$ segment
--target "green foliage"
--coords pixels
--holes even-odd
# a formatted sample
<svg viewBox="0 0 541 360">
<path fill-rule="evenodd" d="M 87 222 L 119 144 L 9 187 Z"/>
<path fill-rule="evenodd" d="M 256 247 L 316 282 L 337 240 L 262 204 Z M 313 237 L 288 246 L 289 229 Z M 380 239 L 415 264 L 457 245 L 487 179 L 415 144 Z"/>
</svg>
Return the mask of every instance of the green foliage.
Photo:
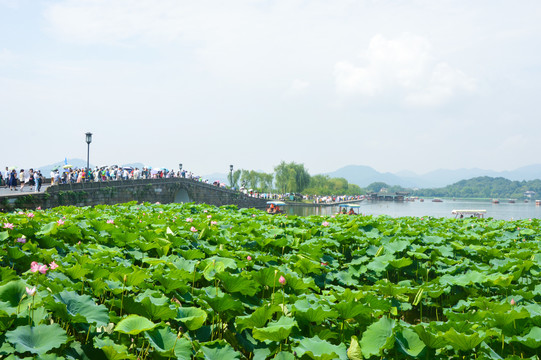
<svg viewBox="0 0 541 360">
<path fill-rule="evenodd" d="M 188 204 L 153 205 L 132 203 L 121 205 L 86 208 L 67 207 L 34 212 L 32 217 L 23 212 L 0 214 L 0 357 L 12 358 L 121 359 L 207 358 L 248 359 L 431 359 L 488 358 L 534 358 L 541 345 L 541 285 L 540 220 L 500 221 L 489 219 L 456 219 L 326 216 L 298 217 L 272 216 L 256 210 Z M 37 266 L 47 266 L 45 273 L 30 271 Z M 190 232 L 192 226 L 201 231 Z"/>
<path fill-rule="evenodd" d="M 276 186 L 281 193 L 299 193 L 309 186 L 311 176 L 304 167 L 304 164 L 296 164 L 295 162 L 287 163 L 283 161 L 275 168 L 275 176 Z"/>
</svg>

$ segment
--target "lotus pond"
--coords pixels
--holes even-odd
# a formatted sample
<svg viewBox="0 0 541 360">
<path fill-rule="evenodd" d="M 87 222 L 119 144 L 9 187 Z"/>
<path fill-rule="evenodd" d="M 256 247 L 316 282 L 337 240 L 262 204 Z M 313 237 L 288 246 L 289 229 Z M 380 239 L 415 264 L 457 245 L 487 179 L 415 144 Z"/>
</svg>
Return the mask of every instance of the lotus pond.
<svg viewBox="0 0 541 360">
<path fill-rule="evenodd" d="M 499 221 L 489 219 L 401 218 L 343 215 L 319 217 L 274 216 L 255 210 L 187 204 L 128 204 L 87 208 L 68 207 L 0 215 L 0 358 L 11 359 L 414 359 L 538 359 L 541 342 L 541 265 L 539 220 Z"/>
</svg>

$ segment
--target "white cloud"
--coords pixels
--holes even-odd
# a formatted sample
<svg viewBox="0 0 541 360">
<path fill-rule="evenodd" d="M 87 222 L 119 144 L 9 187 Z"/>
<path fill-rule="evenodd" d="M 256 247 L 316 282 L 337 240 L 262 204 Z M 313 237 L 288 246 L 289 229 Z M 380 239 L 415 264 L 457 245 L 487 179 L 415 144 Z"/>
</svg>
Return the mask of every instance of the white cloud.
<svg viewBox="0 0 541 360">
<path fill-rule="evenodd" d="M 438 60 L 431 54 L 429 42 L 424 38 L 408 34 L 404 34 L 397 38 L 389 40 L 380 35 L 373 36 L 367 50 L 361 56 L 363 64 L 358 66 L 348 61 L 340 61 L 335 66 L 335 78 L 337 90 L 342 95 L 360 95 L 370 97 L 379 97 L 398 96 L 400 101 L 406 105 L 419 106 L 430 106 L 439 105 L 449 101 L 452 97 L 461 93 L 470 93 L 476 90 L 475 80 L 444 62 Z"/>
</svg>

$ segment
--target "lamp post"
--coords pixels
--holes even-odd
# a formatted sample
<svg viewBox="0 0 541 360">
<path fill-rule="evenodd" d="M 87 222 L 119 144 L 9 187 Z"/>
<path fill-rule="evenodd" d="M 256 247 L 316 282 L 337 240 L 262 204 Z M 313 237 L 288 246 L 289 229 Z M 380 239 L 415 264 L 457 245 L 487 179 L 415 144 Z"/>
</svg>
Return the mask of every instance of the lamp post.
<svg viewBox="0 0 541 360">
<path fill-rule="evenodd" d="M 182 163 L 179 163 L 179 177 L 182 177 L 182 173 L 181 175 L 182 171 Z"/>
<path fill-rule="evenodd" d="M 233 165 L 230 165 L 230 186 L 233 187 Z"/>
<path fill-rule="evenodd" d="M 84 135 L 86 135 L 86 142 L 88 146 L 87 151 L 87 171 L 89 171 L 89 152 L 90 144 L 92 141 L 92 133 L 88 132 Z"/>
</svg>

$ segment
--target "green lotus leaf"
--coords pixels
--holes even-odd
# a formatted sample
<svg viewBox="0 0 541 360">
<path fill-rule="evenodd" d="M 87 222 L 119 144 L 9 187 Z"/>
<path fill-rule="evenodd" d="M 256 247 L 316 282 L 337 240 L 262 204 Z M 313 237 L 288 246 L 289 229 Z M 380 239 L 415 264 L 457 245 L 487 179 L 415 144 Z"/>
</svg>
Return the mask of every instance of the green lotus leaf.
<svg viewBox="0 0 541 360">
<path fill-rule="evenodd" d="M 206 296 L 203 297 L 207 303 L 211 306 L 213 310 L 219 313 L 223 313 L 229 311 L 241 313 L 244 311 L 244 307 L 243 303 L 239 300 L 235 299 L 235 298 L 228 294 L 222 294 L 224 295 L 214 297 Z"/>
<path fill-rule="evenodd" d="M 373 310 L 362 304 L 355 301 L 343 301 L 333 305 L 333 309 L 337 311 L 339 318 L 345 320 L 352 319 L 363 313 L 369 313 Z"/>
<path fill-rule="evenodd" d="M 278 353 L 277 353 L 275 357 L 273 357 L 273 360 L 294 360 L 295 358 L 294 354 L 288 352 L 282 351 Z"/>
<path fill-rule="evenodd" d="M 396 343 L 398 344 L 398 348 L 408 356 L 417 357 L 420 355 L 425 348 L 425 345 L 414 330 L 409 328 L 404 328 L 400 331 L 396 333 Z"/>
<path fill-rule="evenodd" d="M 300 340 L 298 346 L 292 349 L 300 356 L 306 355 L 313 359 L 329 360 L 334 359 L 341 359 L 346 360 L 348 359 L 346 347 L 344 343 L 342 343 L 339 345 L 333 345 L 321 339 L 317 335 L 312 338 L 304 338 Z"/>
<path fill-rule="evenodd" d="M 370 325 L 364 333 L 360 342 L 363 355 L 367 357 L 374 355 L 379 356 L 382 354 L 383 350 L 392 348 L 394 341 L 393 330 L 395 325 L 395 321 L 384 316 L 374 323 Z"/>
<path fill-rule="evenodd" d="M 293 327 L 297 326 L 297 322 L 290 317 L 282 316 L 278 321 L 270 322 L 266 327 L 260 328 L 253 328 L 252 333 L 253 338 L 262 341 L 269 340 L 278 342 L 283 340 L 287 338 L 292 331 Z"/>
<path fill-rule="evenodd" d="M 539 327 L 533 327 L 527 335 L 523 336 L 515 336 L 514 335 L 513 340 L 525 345 L 530 348 L 535 349 L 536 349 L 541 346 L 541 328 Z"/>
<path fill-rule="evenodd" d="M 4 231 L 0 232 L 0 241 L 2 241 L 6 240 L 9 236 L 9 232 L 7 231 Z"/>
<path fill-rule="evenodd" d="M 102 350 L 108 360 L 136 359 L 136 356 L 128 353 L 128 348 L 124 345 L 115 343 L 113 340 L 107 337 L 102 338 L 94 337 L 93 339 L 93 343 L 96 348 Z"/>
<path fill-rule="evenodd" d="M 34 354 L 42 355 L 49 351 L 62 345 L 67 342 L 67 335 L 64 329 L 63 329 L 57 324 L 47 325 L 42 324 L 35 326 L 19 326 L 14 330 L 6 332 L 6 339 L 14 346 L 17 351 L 22 353 L 26 352 L 30 352 Z"/>
<path fill-rule="evenodd" d="M 271 288 L 274 286 L 279 286 L 278 282 L 280 274 L 275 272 L 275 269 L 271 268 L 265 268 L 258 271 L 254 271 L 250 273 L 252 279 L 259 283 L 259 284 L 263 286 L 267 286 Z"/>
<path fill-rule="evenodd" d="M 203 276 L 204 274 L 205 279 L 210 280 L 208 281 L 214 280 L 215 276 L 219 273 L 224 272 L 225 268 L 225 264 L 222 262 L 209 262 L 203 271 Z"/>
<path fill-rule="evenodd" d="M 73 291 L 64 291 L 53 296 L 56 302 L 56 303 L 65 305 L 65 308 L 60 308 L 52 304 L 48 306 L 69 316 L 72 322 L 87 322 L 99 326 L 103 326 L 109 324 L 109 316 L 107 307 L 104 305 L 97 305 L 89 295 L 80 295 Z"/>
<path fill-rule="evenodd" d="M 203 310 L 199 308 L 191 307 L 179 307 L 177 315 L 176 320 L 181 322 L 185 324 L 187 328 L 191 331 L 199 329 L 205 322 L 207 318 L 207 313 Z"/>
<path fill-rule="evenodd" d="M 116 326 L 114 330 L 126 334 L 135 335 L 141 333 L 142 331 L 146 331 L 151 330 L 157 326 L 157 324 L 155 324 L 148 319 L 144 317 L 137 315 L 130 315 L 121 320 Z"/>
<path fill-rule="evenodd" d="M 397 268 L 401 268 L 406 267 L 412 264 L 414 262 L 410 259 L 412 258 L 399 258 L 401 259 L 393 260 L 389 261 L 389 263 L 392 267 Z"/>
<path fill-rule="evenodd" d="M 229 344 L 222 340 L 212 342 L 203 344 L 201 347 L 201 351 L 204 355 L 204 359 L 210 360 L 225 359 L 232 359 L 230 360 L 240 359 L 240 353 L 234 350 Z"/>
<path fill-rule="evenodd" d="M 192 355 L 192 347 L 190 341 L 184 338 L 178 338 L 177 335 L 172 332 L 169 327 L 159 327 L 161 328 L 156 328 L 150 331 L 145 332 L 145 336 L 149 341 L 152 347 L 159 353 L 164 356 L 176 356 L 177 359 L 191 359 Z"/>
<path fill-rule="evenodd" d="M 36 235 L 41 236 L 43 235 L 54 234 L 57 232 L 57 223 L 53 221 L 47 224 L 41 226 L 40 231 L 36 232 Z"/>
<path fill-rule="evenodd" d="M 12 315 L 16 313 L 18 309 L 20 310 L 25 308 L 27 303 L 31 300 L 27 299 L 21 302 L 26 294 L 26 284 L 20 280 L 15 281 L 11 281 L 4 285 L 0 286 L 0 309 L 5 312 L 9 315 Z"/>
<path fill-rule="evenodd" d="M 254 281 L 241 276 L 232 275 L 226 272 L 223 272 L 216 274 L 216 278 L 218 278 L 226 291 L 229 293 L 239 292 L 244 295 L 252 296 L 256 294 L 259 290 L 259 284 Z"/>
<path fill-rule="evenodd" d="M 470 351 L 476 347 L 486 338 L 486 334 L 480 332 L 476 332 L 470 335 L 465 334 L 457 332 L 452 326 L 443 336 L 449 344 L 455 349 L 461 351 Z"/>
<path fill-rule="evenodd" d="M 352 336 L 351 338 L 351 342 L 349 348 L 347 349 L 347 353 L 348 359 L 353 360 L 363 360 L 361 349 L 359 342 L 356 336 Z"/>
<path fill-rule="evenodd" d="M 293 306 L 295 317 L 301 322 L 312 323 L 320 324 L 324 321 L 329 318 L 335 318 L 338 316 L 338 312 L 329 309 L 327 305 L 326 307 L 310 304 L 307 299 L 301 299 L 296 302 Z"/>
<path fill-rule="evenodd" d="M 260 328 L 264 327 L 267 322 L 272 319 L 273 315 L 281 310 L 280 306 L 274 305 L 269 306 L 265 305 L 257 308 L 252 314 L 245 316 L 239 316 L 235 319 L 237 327 L 237 331 L 242 332 L 243 330 L 248 328 L 251 329 L 256 328 L 254 327 Z"/>
</svg>

